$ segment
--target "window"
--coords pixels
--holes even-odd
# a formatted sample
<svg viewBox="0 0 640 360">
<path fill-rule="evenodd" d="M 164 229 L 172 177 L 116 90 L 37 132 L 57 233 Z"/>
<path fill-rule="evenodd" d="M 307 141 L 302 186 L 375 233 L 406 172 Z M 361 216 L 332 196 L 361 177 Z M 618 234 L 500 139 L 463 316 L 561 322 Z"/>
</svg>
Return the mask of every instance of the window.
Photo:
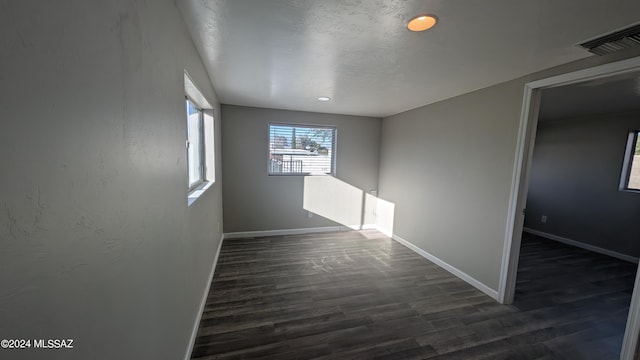
<svg viewBox="0 0 640 360">
<path fill-rule="evenodd" d="M 204 118 L 202 109 L 197 108 L 187 97 L 186 103 L 187 111 L 187 148 L 188 170 L 188 185 L 190 190 L 196 187 L 204 181 L 205 177 L 205 153 L 204 149 L 205 145 L 204 138 Z"/>
<path fill-rule="evenodd" d="M 629 133 L 625 155 L 621 180 L 620 183 L 620 190 L 625 191 L 636 191 L 640 192 L 640 143 L 638 140 L 639 131 L 634 131 Z"/>
<path fill-rule="evenodd" d="M 296 125 L 271 123 L 269 127 L 269 148 L 268 171 L 269 175 L 335 175 L 335 154 L 336 132 L 335 127 L 324 127 L 309 125 Z"/>
<path fill-rule="evenodd" d="M 187 169 L 186 180 L 188 189 L 187 202 L 189 206 L 195 202 L 215 181 L 215 173 L 214 132 L 215 128 L 214 113 L 211 105 L 185 71 L 184 76 L 186 114 L 186 121 Z"/>
</svg>

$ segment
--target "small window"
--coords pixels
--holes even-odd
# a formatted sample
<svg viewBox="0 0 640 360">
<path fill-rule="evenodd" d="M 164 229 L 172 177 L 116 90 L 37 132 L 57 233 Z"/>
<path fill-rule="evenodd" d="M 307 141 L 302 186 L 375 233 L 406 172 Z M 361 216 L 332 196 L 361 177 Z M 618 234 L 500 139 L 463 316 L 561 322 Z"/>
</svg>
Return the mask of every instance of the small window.
<svg viewBox="0 0 640 360">
<path fill-rule="evenodd" d="M 620 185 L 620 190 L 625 191 L 636 191 L 640 192 L 640 144 L 638 140 L 639 131 L 634 131 L 629 133 L 625 155 L 625 157 Z"/>
<path fill-rule="evenodd" d="M 187 111 L 187 148 L 188 170 L 188 186 L 190 191 L 205 181 L 205 157 L 204 124 L 204 118 L 202 109 L 197 108 L 187 97 L 186 103 Z"/>
<path fill-rule="evenodd" d="M 212 106 L 207 100 L 202 93 L 191 79 L 191 78 L 185 70 L 184 75 L 184 82 L 186 113 L 186 121 L 187 169 L 186 180 L 188 189 L 187 196 L 187 204 L 190 206 L 214 184 L 215 180 L 215 155 L 214 151 L 215 147 L 215 128 L 214 111 Z"/>
<path fill-rule="evenodd" d="M 308 125 L 277 124 L 272 122 L 269 126 L 269 148 L 268 171 L 269 175 L 335 175 L 335 155 L 336 129 L 332 127 L 325 127 Z"/>
</svg>

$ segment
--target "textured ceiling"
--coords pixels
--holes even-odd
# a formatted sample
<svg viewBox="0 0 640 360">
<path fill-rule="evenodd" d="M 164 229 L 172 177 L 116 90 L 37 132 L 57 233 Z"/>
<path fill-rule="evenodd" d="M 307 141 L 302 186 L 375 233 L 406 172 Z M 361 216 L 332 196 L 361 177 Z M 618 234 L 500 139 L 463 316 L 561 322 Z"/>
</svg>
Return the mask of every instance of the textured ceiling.
<svg viewBox="0 0 640 360">
<path fill-rule="evenodd" d="M 540 70 L 591 55 L 575 44 L 639 21 L 640 1 L 636 0 L 485 0 L 481 1 L 423 0 L 176 0 L 207 68 L 221 103 L 320 112 L 376 116 L 387 116 L 522 76 Z M 421 33 L 410 33 L 405 24 L 411 17 L 423 13 L 437 14 L 439 22 L 434 29 Z M 318 102 L 317 96 L 332 97 L 331 102 Z"/>
</svg>

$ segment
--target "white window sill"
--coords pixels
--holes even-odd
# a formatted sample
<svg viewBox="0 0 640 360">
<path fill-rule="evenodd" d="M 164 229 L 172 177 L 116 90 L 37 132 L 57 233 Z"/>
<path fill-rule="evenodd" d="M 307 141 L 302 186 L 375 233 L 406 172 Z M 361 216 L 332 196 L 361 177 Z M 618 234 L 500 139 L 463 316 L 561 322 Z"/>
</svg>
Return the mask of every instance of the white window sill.
<svg viewBox="0 0 640 360">
<path fill-rule="evenodd" d="M 210 188 L 214 183 L 214 182 L 205 181 L 197 187 L 188 193 L 188 206 L 191 206 L 198 198 L 204 194 L 206 190 Z"/>
</svg>

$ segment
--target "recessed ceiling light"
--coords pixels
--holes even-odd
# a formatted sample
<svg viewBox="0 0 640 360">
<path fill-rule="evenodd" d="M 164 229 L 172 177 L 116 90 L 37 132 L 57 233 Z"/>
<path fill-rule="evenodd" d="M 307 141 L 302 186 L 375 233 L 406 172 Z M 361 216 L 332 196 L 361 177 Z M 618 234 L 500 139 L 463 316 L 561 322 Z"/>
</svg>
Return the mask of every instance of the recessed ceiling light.
<svg viewBox="0 0 640 360">
<path fill-rule="evenodd" d="M 410 31 L 418 32 L 427 30 L 436 25 L 437 19 L 434 15 L 423 14 L 413 18 L 408 22 L 407 27 Z"/>
<path fill-rule="evenodd" d="M 320 96 L 322 97 L 318 97 L 319 102 L 320 101 L 324 101 L 324 102 L 332 100 L 330 99 L 332 98 L 325 96 Z"/>
</svg>

